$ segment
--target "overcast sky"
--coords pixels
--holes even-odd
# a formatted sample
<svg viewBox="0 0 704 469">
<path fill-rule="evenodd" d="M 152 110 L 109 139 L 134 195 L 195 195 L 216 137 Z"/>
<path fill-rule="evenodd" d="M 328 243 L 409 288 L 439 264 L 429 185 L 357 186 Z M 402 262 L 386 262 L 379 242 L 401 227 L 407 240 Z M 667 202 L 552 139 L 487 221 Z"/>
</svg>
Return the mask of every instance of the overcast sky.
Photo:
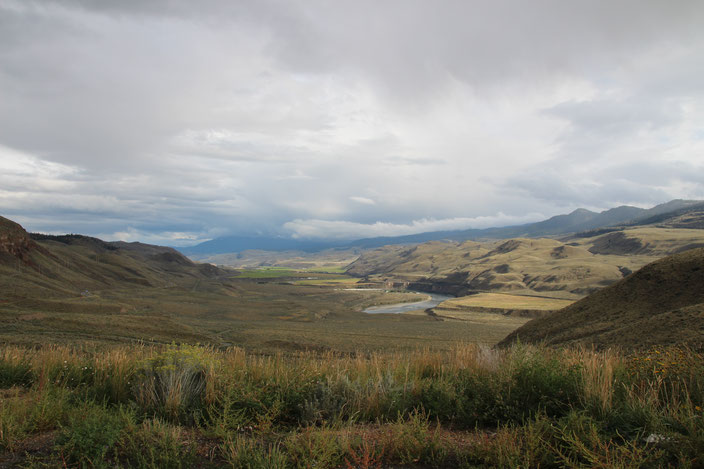
<svg viewBox="0 0 704 469">
<path fill-rule="evenodd" d="M 178 1 L 60 1 L 0 0 L 0 214 L 23 224 L 29 230 L 55 233 L 76 232 L 114 239 L 184 245 L 226 234 L 275 234 L 305 238 L 352 238 L 525 223 L 581 207 L 601 210 L 626 203 L 646 207 L 675 198 L 704 199 L 704 1 L 466 1 L 294 1 Z"/>
</svg>

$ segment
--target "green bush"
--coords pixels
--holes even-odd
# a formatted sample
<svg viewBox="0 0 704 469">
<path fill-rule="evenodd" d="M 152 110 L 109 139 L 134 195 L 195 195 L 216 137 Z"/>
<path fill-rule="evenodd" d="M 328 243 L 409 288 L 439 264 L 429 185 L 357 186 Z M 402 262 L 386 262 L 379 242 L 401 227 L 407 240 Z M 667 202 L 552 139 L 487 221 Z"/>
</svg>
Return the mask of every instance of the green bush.
<svg viewBox="0 0 704 469">
<path fill-rule="evenodd" d="M 68 424 L 61 427 L 56 443 L 56 447 L 64 459 L 81 467 L 109 467 L 106 457 L 116 458 L 115 446 L 123 429 L 129 421 L 120 413 L 112 412 L 104 406 L 92 403 L 88 403 L 73 410 L 70 414 Z"/>
<path fill-rule="evenodd" d="M 548 356 L 542 353 L 530 353 L 519 357 L 516 365 L 510 374 L 509 386 L 504 395 L 508 410 L 506 420 L 519 421 L 540 411 L 544 411 L 547 416 L 553 418 L 565 415 L 580 402 L 582 383 L 579 367 L 575 365 L 567 366 L 555 357 Z"/>
<path fill-rule="evenodd" d="M 416 408 L 421 408 L 425 410 L 430 418 L 434 418 L 440 421 L 450 423 L 456 421 L 461 413 L 462 405 L 460 396 L 457 395 L 457 384 L 439 379 L 424 381 L 417 393 Z"/>
<path fill-rule="evenodd" d="M 29 402 L 27 407 L 26 424 L 30 432 L 37 433 L 56 429 L 67 422 L 72 408 L 72 393 L 68 390 L 62 389 L 50 388 L 48 390 L 34 394 L 34 400 Z"/>
<path fill-rule="evenodd" d="M 419 463 L 433 467 L 447 466 L 449 456 L 447 448 L 442 443 L 438 437 L 437 428 L 432 428 L 427 414 L 422 411 L 415 410 L 405 417 L 399 417 L 397 421 L 391 425 L 391 432 L 386 436 L 385 449 L 385 456 L 392 461 L 400 463 L 405 465 Z"/>
</svg>

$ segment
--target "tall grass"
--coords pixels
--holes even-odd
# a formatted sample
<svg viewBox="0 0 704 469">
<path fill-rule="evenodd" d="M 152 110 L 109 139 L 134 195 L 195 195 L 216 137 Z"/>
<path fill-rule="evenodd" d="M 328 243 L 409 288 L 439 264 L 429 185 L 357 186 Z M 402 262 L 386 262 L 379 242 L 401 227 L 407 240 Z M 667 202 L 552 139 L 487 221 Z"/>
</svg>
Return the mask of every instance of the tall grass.
<svg viewBox="0 0 704 469">
<path fill-rule="evenodd" d="M 450 352 L 420 350 L 411 353 L 335 354 L 250 355 L 238 348 L 223 351 L 199 346 L 138 346 L 96 350 L 54 346 L 36 349 L 0 348 L 0 449 L 22 455 L 32 440 L 44 435 L 54 441 L 50 455 L 78 465 L 130 464 L 142 467 L 177 467 L 176 462 L 209 459 L 211 464 L 238 467 L 377 467 L 392 464 L 435 466 L 498 467 L 638 467 L 668 465 L 696 466 L 704 460 L 704 356 L 683 348 L 659 349 L 632 355 L 586 349 L 555 350 L 521 345 L 504 351 L 471 344 L 457 346 Z"/>
</svg>

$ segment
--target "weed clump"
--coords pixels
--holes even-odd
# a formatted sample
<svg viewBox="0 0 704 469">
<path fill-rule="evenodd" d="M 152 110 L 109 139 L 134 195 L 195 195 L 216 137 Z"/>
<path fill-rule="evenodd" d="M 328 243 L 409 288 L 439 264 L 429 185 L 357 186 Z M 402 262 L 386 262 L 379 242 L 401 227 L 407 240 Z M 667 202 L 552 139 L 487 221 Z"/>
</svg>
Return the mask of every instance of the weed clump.
<svg viewBox="0 0 704 469">
<path fill-rule="evenodd" d="M 138 367 L 133 388 L 136 401 L 141 408 L 152 411 L 173 421 L 181 419 L 197 418 L 204 400 L 208 376 L 212 375 L 217 363 L 208 350 L 201 347 L 185 345 L 177 346 L 172 344 L 163 351 L 145 361 Z"/>
<path fill-rule="evenodd" d="M 119 444 L 119 452 L 121 461 L 126 463 L 127 467 L 185 469 L 192 467 L 196 459 L 196 448 L 194 443 L 186 441 L 184 437 L 184 429 L 158 419 L 148 419 L 139 424 L 132 423 L 124 429 Z"/>
</svg>

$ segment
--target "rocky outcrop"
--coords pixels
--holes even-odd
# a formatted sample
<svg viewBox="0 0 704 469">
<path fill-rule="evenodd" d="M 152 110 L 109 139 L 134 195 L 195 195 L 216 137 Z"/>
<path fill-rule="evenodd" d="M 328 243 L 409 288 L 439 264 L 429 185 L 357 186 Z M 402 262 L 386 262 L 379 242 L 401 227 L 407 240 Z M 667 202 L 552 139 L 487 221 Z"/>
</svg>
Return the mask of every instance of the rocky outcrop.
<svg viewBox="0 0 704 469">
<path fill-rule="evenodd" d="M 32 252 L 41 252 L 46 254 L 45 250 L 38 245 L 29 235 L 22 226 L 6 218 L 0 217 L 0 262 L 7 263 L 13 263 L 18 261 L 29 266 L 34 266 L 31 256 Z"/>
</svg>

